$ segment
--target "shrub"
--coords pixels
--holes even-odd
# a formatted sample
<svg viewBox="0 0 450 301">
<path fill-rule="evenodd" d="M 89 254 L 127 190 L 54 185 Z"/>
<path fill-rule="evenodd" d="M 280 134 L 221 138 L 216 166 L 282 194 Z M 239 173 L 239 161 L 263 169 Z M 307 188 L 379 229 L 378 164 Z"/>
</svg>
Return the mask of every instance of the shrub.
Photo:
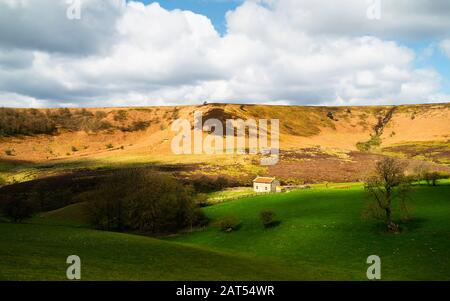
<svg viewBox="0 0 450 301">
<path fill-rule="evenodd" d="M 124 110 L 121 110 L 117 111 L 114 115 L 114 117 L 113 117 L 115 121 L 122 122 L 128 119 L 128 112 Z"/>
<path fill-rule="evenodd" d="M 237 230 L 240 224 L 239 220 L 234 216 L 226 216 L 218 221 L 218 224 L 221 230 L 227 232 L 231 232 Z"/>
<path fill-rule="evenodd" d="M 107 113 L 106 113 L 102 111 L 98 111 L 95 113 L 95 117 L 98 119 L 103 119 L 107 117 Z"/>
<path fill-rule="evenodd" d="M 276 215 L 274 211 L 270 210 L 265 210 L 260 212 L 260 219 L 264 227 L 265 228 L 269 228 L 275 225 L 275 217 Z"/>
<path fill-rule="evenodd" d="M 174 120 L 179 119 L 179 117 L 180 109 L 177 107 L 175 107 L 172 113 L 172 119 Z"/>
<path fill-rule="evenodd" d="M 13 150 L 9 149 L 7 149 L 6 151 L 5 149 L 5 154 L 8 156 L 13 156 L 14 152 L 13 154 Z"/>
<path fill-rule="evenodd" d="M 380 137 L 376 135 L 372 135 L 370 140 L 369 140 L 365 142 L 358 142 L 356 146 L 359 151 L 365 152 L 370 151 L 373 147 L 377 147 L 381 145 L 381 141 Z"/>
<path fill-rule="evenodd" d="M 114 147 L 113 144 L 110 143 L 106 145 L 107 150 L 108 149 L 112 149 Z"/>
<path fill-rule="evenodd" d="M 149 127 L 151 123 L 148 121 L 134 121 L 130 126 L 126 127 L 122 127 L 121 130 L 125 132 L 130 132 L 141 131 L 145 130 Z"/>
<path fill-rule="evenodd" d="M 76 152 L 79 150 L 74 146 L 72 146 L 71 150 L 73 151 L 71 152 Z"/>
</svg>

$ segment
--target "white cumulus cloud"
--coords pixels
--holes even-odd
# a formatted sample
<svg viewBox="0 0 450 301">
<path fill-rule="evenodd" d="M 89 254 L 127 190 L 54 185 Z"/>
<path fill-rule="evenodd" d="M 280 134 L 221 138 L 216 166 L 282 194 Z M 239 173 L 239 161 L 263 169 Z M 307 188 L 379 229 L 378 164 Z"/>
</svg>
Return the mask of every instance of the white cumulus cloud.
<svg viewBox="0 0 450 301">
<path fill-rule="evenodd" d="M 438 92 L 442 79 L 435 70 L 415 67 L 416 52 L 396 42 L 396 38 L 419 39 L 431 34 L 440 39 L 448 30 L 449 20 L 442 11 L 450 11 L 446 1 L 407 1 L 398 0 L 383 7 L 382 19 L 378 21 L 368 20 L 366 14 L 367 4 L 363 1 L 347 0 L 327 6 L 327 1 L 279 0 L 246 1 L 234 10 L 227 13 L 227 32 L 221 36 L 207 17 L 188 11 L 163 9 L 158 3 L 145 4 L 138 2 L 83 0 L 81 21 L 66 19 L 67 4 L 65 0 L 18 1 L 0 0 L 0 106 L 108 106 L 182 104 L 199 103 L 204 101 L 294 104 L 362 104 L 442 101 L 446 96 Z M 441 42 L 442 49 L 449 49 L 448 44 Z"/>
</svg>

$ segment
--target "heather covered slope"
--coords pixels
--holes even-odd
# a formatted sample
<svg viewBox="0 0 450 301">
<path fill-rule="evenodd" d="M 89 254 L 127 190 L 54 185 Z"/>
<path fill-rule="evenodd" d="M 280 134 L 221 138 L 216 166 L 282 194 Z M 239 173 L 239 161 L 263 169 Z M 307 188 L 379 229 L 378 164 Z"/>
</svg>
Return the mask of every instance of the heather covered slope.
<svg viewBox="0 0 450 301">
<path fill-rule="evenodd" d="M 196 171 L 205 174 L 224 173 L 246 181 L 256 174 L 271 174 L 293 182 L 356 181 L 361 178 L 361 168 L 369 167 L 372 162 L 383 155 L 396 156 L 412 162 L 411 166 L 416 166 L 425 160 L 433 169 L 448 171 L 450 160 L 450 104 L 409 105 L 405 106 L 327 107 L 276 106 L 254 105 L 210 104 L 202 106 L 123 108 L 29 110 L 17 109 L 0 109 L 0 177 L 11 183 L 11 176 L 16 174 L 15 181 L 21 181 L 54 172 L 74 168 L 97 168 L 149 164 L 199 165 Z M 223 121 L 227 119 L 280 119 L 280 131 L 281 161 L 277 166 L 266 168 L 259 166 L 257 156 L 196 155 L 176 156 L 171 149 L 171 140 L 176 133 L 171 131 L 172 122 L 179 118 L 188 119 L 193 125 L 194 111 L 202 111 L 204 120 L 214 118 Z M 36 165 L 46 167 L 35 169 Z M 320 171 L 314 174 L 311 170 Z"/>
<path fill-rule="evenodd" d="M 0 143 L 0 158 L 7 158 L 12 156 L 16 159 L 38 160 L 63 159 L 84 156 L 110 156 L 112 150 L 127 154 L 138 153 L 170 153 L 170 143 L 165 143 L 175 134 L 170 131 L 170 126 L 175 119 L 184 118 L 193 122 L 193 111 L 198 110 L 203 112 L 204 119 L 215 118 L 220 120 L 233 119 L 280 119 L 281 149 L 299 148 L 319 145 L 323 147 L 347 150 L 357 150 L 357 144 L 369 141 L 371 136 L 379 136 L 381 146 L 388 147 L 400 144 L 415 142 L 446 141 L 450 139 L 450 104 L 436 104 L 434 105 L 418 105 L 391 107 L 310 107 L 288 106 L 236 105 L 218 105 L 171 107 L 126 108 L 72 110 L 36 110 L 21 118 L 7 118 L 5 113 L 0 114 L 5 120 L 0 125 L 3 129 L 7 125 L 19 127 L 12 122 L 25 123 L 32 116 L 45 125 L 37 126 L 37 121 L 28 125 L 31 129 L 17 132 L 5 131 Z"/>
</svg>

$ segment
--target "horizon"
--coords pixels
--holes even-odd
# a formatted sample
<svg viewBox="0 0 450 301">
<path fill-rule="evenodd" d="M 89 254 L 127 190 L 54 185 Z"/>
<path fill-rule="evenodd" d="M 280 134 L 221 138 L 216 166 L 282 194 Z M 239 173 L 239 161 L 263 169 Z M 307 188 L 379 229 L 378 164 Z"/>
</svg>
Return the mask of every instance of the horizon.
<svg viewBox="0 0 450 301">
<path fill-rule="evenodd" d="M 393 104 L 379 105 L 375 104 L 361 105 L 307 105 L 285 104 L 266 104 L 244 103 L 227 103 L 222 103 L 192 104 L 170 105 L 166 105 L 126 106 L 113 106 L 95 107 L 97 106 L 89 107 L 90 106 L 82 107 L 42 107 L 38 108 L 22 107 L 12 107 L 0 106 L 0 109 L 5 109 L 24 110 L 29 109 L 44 110 L 48 110 L 67 109 L 71 110 L 84 109 L 128 109 L 151 108 L 166 107 L 170 108 L 181 107 L 196 107 L 229 105 L 236 106 L 257 106 L 280 107 L 307 107 L 330 108 L 341 108 L 352 107 L 356 108 L 369 107 L 398 107 L 421 106 L 427 106 L 450 105 L 450 102 L 422 103 L 407 103 Z"/>
</svg>

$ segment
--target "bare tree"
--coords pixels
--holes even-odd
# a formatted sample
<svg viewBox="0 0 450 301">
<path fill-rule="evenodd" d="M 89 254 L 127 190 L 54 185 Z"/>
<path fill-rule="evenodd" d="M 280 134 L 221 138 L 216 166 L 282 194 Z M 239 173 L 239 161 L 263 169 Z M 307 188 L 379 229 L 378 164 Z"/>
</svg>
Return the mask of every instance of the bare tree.
<svg viewBox="0 0 450 301">
<path fill-rule="evenodd" d="M 423 161 L 422 163 L 414 168 L 414 173 L 416 176 L 416 180 L 420 182 L 426 179 L 426 175 L 429 173 L 429 169 L 425 164 Z"/>
<path fill-rule="evenodd" d="M 405 170 L 406 166 L 400 161 L 393 158 L 386 158 L 381 161 L 377 162 L 374 174 L 368 177 L 365 183 L 365 189 L 369 199 L 369 203 L 364 212 L 364 216 L 369 217 L 376 217 L 384 219 L 386 223 L 389 232 L 399 232 L 399 225 L 393 222 L 393 203 L 397 200 L 399 210 L 402 217 L 410 217 L 406 203 L 410 190 L 410 184 L 405 174 Z"/>
</svg>

